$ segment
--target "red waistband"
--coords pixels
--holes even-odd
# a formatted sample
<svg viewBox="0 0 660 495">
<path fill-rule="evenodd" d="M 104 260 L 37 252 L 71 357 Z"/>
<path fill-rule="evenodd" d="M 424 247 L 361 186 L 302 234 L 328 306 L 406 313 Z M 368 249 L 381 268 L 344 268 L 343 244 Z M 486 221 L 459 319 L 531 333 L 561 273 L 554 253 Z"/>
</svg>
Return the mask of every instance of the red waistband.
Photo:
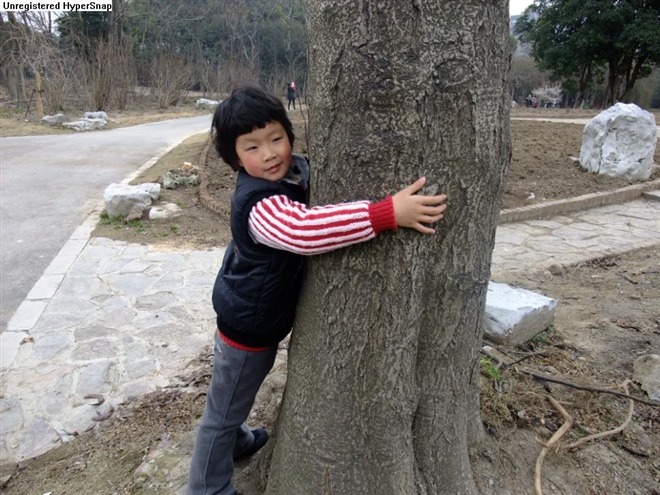
<svg viewBox="0 0 660 495">
<path fill-rule="evenodd" d="M 240 350 L 254 352 L 260 352 L 268 350 L 274 346 L 262 347 L 252 347 L 246 346 L 232 340 L 227 337 L 218 329 L 218 333 L 224 342 L 231 346 Z"/>
</svg>

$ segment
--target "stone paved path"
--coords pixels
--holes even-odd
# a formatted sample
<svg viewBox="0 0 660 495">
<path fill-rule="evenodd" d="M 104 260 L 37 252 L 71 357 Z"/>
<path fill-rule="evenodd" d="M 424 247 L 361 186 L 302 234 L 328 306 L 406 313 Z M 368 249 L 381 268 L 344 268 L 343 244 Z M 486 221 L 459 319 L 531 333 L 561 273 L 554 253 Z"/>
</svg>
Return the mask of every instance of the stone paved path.
<svg viewBox="0 0 660 495">
<path fill-rule="evenodd" d="M 94 426 L 94 416 L 108 412 L 111 404 L 117 404 L 132 396 L 138 397 L 171 383 L 172 378 L 185 372 L 186 365 L 209 345 L 215 323 L 210 298 L 216 271 L 222 260 L 223 249 L 203 251 L 167 250 L 94 237 L 84 247 L 62 276 L 58 274 L 58 257 L 51 265 L 26 302 L 46 305 L 36 323 L 25 317 L 35 314 L 20 308 L 1 337 L 3 358 L 0 416 L 2 431 L 0 442 L 0 460 L 25 458 L 47 451 L 60 441 Z M 95 406 L 96 400 L 84 399 L 87 394 L 102 394 L 109 400 L 100 407 Z"/>
<path fill-rule="evenodd" d="M 498 225 L 492 264 L 492 278 L 496 280 L 506 273 L 525 272 L 546 269 L 554 265 L 569 265 L 587 260 L 649 246 L 660 244 L 660 201 L 642 199 L 621 204 L 612 205 L 554 217 L 548 220 L 534 220 Z"/>
<path fill-rule="evenodd" d="M 214 321 L 210 295 L 216 271 L 221 262 L 223 250 L 190 251 L 149 247 L 104 239 L 88 239 L 93 225 L 83 224 L 47 269 L 9 323 L 7 331 L 0 335 L 0 370 L 2 382 L 0 401 L 0 463 L 35 456 L 93 426 L 93 418 L 131 396 L 139 396 L 168 384 L 174 376 L 185 374 L 186 365 L 211 343 Z M 498 226 L 493 260 L 493 280 L 500 278 L 507 272 L 532 271 L 653 245 L 660 245 L 660 201 L 640 200 L 560 216 L 547 220 L 534 220 Z M 103 394 L 108 400 L 99 407 L 86 394 Z"/>
</svg>

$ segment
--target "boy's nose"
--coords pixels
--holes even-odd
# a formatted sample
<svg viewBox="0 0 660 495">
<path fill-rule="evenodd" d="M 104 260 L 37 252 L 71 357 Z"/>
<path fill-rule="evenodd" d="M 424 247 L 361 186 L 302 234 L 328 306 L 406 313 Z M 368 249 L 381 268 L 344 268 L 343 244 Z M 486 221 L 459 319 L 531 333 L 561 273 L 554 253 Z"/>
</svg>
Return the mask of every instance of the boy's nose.
<svg viewBox="0 0 660 495">
<path fill-rule="evenodd" d="M 263 157 L 264 161 L 268 161 L 272 159 L 276 156 L 275 152 L 270 147 L 266 147 L 264 151 L 264 155 Z"/>
</svg>

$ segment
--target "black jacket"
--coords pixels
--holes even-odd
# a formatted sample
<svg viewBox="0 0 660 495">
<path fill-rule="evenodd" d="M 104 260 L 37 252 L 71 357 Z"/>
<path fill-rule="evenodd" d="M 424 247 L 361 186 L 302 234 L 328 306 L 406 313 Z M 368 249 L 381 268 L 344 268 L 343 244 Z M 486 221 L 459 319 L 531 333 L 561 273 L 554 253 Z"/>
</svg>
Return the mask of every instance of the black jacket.
<svg viewBox="0 0 660 495">
<path fill-rule="evenodd" d="M 296 90 L 294 89 L 289 85 L 287 88 L 287 99 L 290 100 L 295 100 L 296 98 Z"/>
<path fill-rule="evenodd" d="M 221 333 L 235 342 L 250 347 L 264 347 L 276 345 L 291 331 L 303 275 L 303 263 L 302 256 L 255 243 L 249 233 L 248 223 L 250 211 L 255 204 L 266 197 L 283 194 L 295 201 L 306 203 L 306 191 L 302 186 L 285 181 L 274 182 L 252 177 L 242 169 L 238 173 L 236 188 L 231 200 L 231 229 L 233 238 L 227 249 L 213 289 L 213 305 L 217 315 L 217 324 Z M 294 156 L 294 160 L 305 158 Z"/>
</svg>

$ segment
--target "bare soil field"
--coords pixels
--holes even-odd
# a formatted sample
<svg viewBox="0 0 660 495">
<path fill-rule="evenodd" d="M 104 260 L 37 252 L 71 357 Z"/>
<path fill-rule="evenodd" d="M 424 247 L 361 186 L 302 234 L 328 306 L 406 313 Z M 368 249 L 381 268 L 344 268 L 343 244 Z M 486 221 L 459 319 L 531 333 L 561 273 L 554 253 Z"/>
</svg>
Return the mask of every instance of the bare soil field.
<svg viewBox="0 0 660 495">
<path fill-rule="evenodd" d="M 534 494 L 535 464 L 543 447 L 567 420 L 547 399 L 550 394 L 575 421 L 555 447 L 548 451 L 539 479 L 545 494 L 582 495 L 660 495 L 660 407 L 648 404 L 648 396 L 632 384 L 628 390 L 634 401 L 593 389 L 623 392 L 623 382 L 632 377 L 633 361 L 639 356 L 660 351 L 660 246 L 565 268 L 552 274 L 510 277 L 506 282 L 542 293 L 559 301 L 554 325 L 521 347 L 494 346 L 482 360 L 481 408 L 485 431 L 484 442 L 472 451 L 474 476 L 482 494 Z M 71 442 L 40 457 L 0 469 L 0 494 L 134 494 L 171 493 L 153 480 L 145 481 L 135 473 L 147 455 L 165 442 L 175 446 L 189 437 L 202 412 L 211 362 L 207 353 L 191 364 L 195 375 L 185 387 L 176 386 L 123 405 L 112 418 Z M 579 155 L 582 126 L 577 124 L 511 121 L 512 159 L 503 208 L 507 208 L 623 187 L 626 181 L 606 180 L 582 171 L 570 157 Z M 163 191 L 162 201 L 175 202 L 184 208 L 182 216 L 163 222 L 102 220 L 93 235 L 141 243 L 173 245 L 202 249 L 227 243 L 229 235 L 225 214 L 208 210 L 200 200 L 198 186 Z M 208 177 L 208 191 L 216 204 L 227 204 L 235 176 L 211 151 L 208 161 L 203 153 L 207 136 L 197 136 L 182 144 L 134 182 L 158 182 L 166 171 L 180 167 L 186 160 L 204 169 Z M 566 115 L 572 118 L 594 116 L 556 109 L 514 110 L 515 116 Z M 626 424 L 622 432 L 595 439 L 569 450 L 566 446 L 592 434 L 608 431 Z M 303 120 L 292 113 L 299 147 L 305 142 Z M 531 372 L 594 390 L 583 390 L 530 376 Z M 270 426 L 274 420 L 273 414 L 258 410 L 257 421 Z M 256 491 L 241 486 L 243 495 L 259 495 Z M 656 148 L 655 161 L 660 164 L 660 156 Z"/>
</svg>

